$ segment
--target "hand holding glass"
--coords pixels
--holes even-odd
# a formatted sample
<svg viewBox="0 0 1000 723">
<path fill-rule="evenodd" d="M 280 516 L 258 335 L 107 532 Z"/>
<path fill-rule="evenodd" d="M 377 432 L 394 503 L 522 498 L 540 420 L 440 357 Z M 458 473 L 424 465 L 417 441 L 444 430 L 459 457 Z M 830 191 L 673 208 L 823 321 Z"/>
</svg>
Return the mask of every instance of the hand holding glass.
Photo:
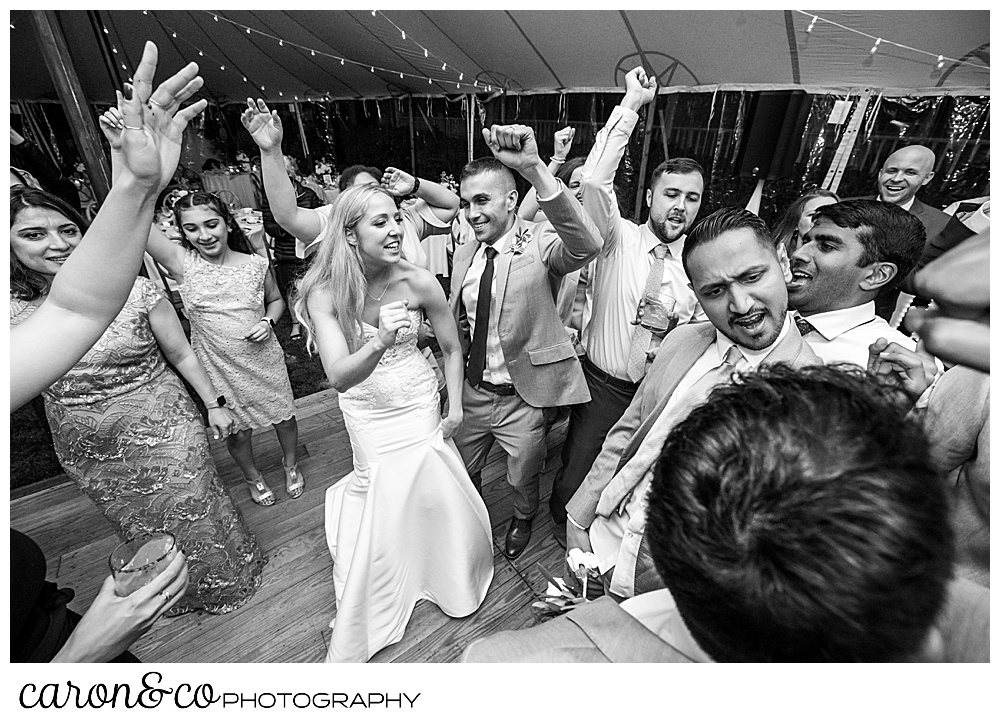
<svg viewBox="0 0 1000 723">
<path fill-rule="evenodd" d="M 638 305 L 635 320 L 631 323 L 640 325 L 656 334 L 662 335 L 667 333 L 676 323 L 676 318 L 674 314 L 675 300 L 666 294 L 650 293 L 645 295 Z"/>
<path fill-rule="evenodd" d="M 175 538 L 170 533 L 148 533 L 136 536 L 119 545 L 110 556 L 109 563 L 115 583 L 115 591 L 118 596 L 125 597 L 147 584 L 168 566 L 177 553 Z"/>
</svg>

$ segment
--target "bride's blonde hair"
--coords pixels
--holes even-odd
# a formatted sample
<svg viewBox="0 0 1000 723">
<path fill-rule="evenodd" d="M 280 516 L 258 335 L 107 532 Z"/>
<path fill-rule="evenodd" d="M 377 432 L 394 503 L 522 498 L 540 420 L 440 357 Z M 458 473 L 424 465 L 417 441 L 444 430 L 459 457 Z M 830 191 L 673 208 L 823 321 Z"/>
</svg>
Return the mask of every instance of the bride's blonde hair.
<svg viewBox="0 0 1000 723">
<path fill-rule="evenodd" d="M 319 248 L 307 272 L 297 283 L 293 307 L 294 315 L 306 330 L 306 346 L 311 352 L 317 349 L 312 321 L 307 306 L 310 296 L 317 291 L 326 291 L 332 299 L 332 312 L 341 327 L 351 353 L 355 352 L 363 343 L 361 321 L 367 287 L 363 262 L 357 242 L 348 240 L 347 232 L 355 227 L 365 215 L 373 199 L 380 194 L 396 201 L 384 188 L 370 184 L 347 188 L 337 197 L 325 234 L 319 242 Z"/>
</svg>

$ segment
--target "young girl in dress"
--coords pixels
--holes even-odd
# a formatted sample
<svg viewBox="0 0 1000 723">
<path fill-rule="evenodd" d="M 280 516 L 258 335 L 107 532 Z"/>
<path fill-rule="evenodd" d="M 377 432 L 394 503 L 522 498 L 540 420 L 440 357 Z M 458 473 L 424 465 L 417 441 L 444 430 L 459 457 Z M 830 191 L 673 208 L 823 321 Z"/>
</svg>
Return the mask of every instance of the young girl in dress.
<svg viewBox="0 0 1000 723">
<path fill-rule="evenodd" d="M 318 350 L 329 381 L 340 393 L 340 404 L 354 452 L 354 471 L 327 490 L 326 531 L 332 557 L 337 610 L 327 662 L 364 662 L 381 649 L 400 640 L 417 600 L 430 599 L 452 618 L 474 613 L 483 601 L 493 573 L 489 520 L 484 502 L 472 484 L 451 438 L 462 424 L 463 359 L 456 325 L 439 282 L 427 271 L 402 258 L 401 215 L 390 193 L 368 184 L 347 189 L 339 197 L 316 257 L 300 283 L 294 310 L 307 334 L 308 347 Z M 426 314 L 434 330 L 444 356 L 449 395 L 448 416 L 441 420 L 436 376 L 416 345 L 418 330 Z"/>
</svg>

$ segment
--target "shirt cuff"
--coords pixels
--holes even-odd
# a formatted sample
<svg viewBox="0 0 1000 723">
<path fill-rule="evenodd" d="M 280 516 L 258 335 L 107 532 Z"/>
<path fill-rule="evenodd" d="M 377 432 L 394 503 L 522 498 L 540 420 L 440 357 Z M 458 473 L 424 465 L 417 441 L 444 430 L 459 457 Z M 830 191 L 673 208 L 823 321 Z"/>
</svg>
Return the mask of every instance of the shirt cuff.
<svg viewBox="0 0 1000 723">
<path fill-rule="evenodd" d="M 931 397 L 939 381 L 943 375 L 943 371 L 939 369 L 938 373 L 932 383 L 927 387 L 914 404 L 913 408 L 916 410 L 920 410 L 925 409 L 928 405 Z"/>
<path fill-rule="evenodd" d="M 545 198 L 539 197 L 536 194 L 536 199 L 539 203 L 551 201 L 563 193 L 564 187 L 560 179 L 556 178 L 558 189 L 555 193 L 550 196 Z"/>
<path fill-rule="evenodd" d="M 567 514 L 567 520 L 575 527 L 583 531 L 587 531 L 587 528 L 582 526 L 574 520 L 571 516 Z"/>
</svg>

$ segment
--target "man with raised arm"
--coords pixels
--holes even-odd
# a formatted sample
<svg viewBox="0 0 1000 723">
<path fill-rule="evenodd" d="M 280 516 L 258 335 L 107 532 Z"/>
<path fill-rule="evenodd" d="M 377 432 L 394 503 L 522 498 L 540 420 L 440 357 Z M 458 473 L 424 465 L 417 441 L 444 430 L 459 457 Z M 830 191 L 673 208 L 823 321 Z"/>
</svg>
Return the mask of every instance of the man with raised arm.
<svg viewBox="0 0 1000 723">
<path fill-rule="evenodd" d="M 458 245 L 454 255 L 450 300 L 459 325 L 467 362 L 463 396 L 464 424 L 454 439 L 475 485 L 481 489 L 481 472 L 494 440 L 507 452 L 507 480 L 513 489 L 513 516 L 505 539 L 504 554 L 513 560 L 527 547 L 539 501 L 539 475 L 545 452 L 544 408 L 586 402 L 589 395 L 575 350 L 557 310 L 554 298 L 562 277 L 588 263 L 601 249 L 600 238 L 578 203 L 541 161 L 532 129 L 522 125 L 484 127 L 483 136 L 494 157 L 479 158 L 466 165 L 460 177 L 460 195 L 464 218 L 474 235 Z M 534 188 L 547 221 L 535 224 L 516 217 L 517 192 L 511 170 L 519 172 Z"/>
<path fill-rule="evenodd" d="M 705 319 L 681 262 L 684 240 L 699 211 L 704 190 L 704 172 L 695 161 L 685 158 L 671 159 L 655 167 L 646 197 L 650 217 L 642 226 L 621 217 L 613 188 L 614 177 L 637 119 L 637 110 L 656 99 L 656 82 L 639 66 L 625 75 L 626 93 L 596 140 L 584 168 L 594 170 L 582 183 L 582 207 L 601 233 L 602 243 L 583 316 L 583 369 L 592 401 L 572 407 L 561 467 L 556 476 L 549 504 L 557 541 L 565 547 L 566 504 L 578 488 L 591 467 L 609 430 L 628 407 L 663 336 L 633 323 L 639 302 L 647 292 L 664 294 L 674 299 L 675 325 Z"/>
</svg>

